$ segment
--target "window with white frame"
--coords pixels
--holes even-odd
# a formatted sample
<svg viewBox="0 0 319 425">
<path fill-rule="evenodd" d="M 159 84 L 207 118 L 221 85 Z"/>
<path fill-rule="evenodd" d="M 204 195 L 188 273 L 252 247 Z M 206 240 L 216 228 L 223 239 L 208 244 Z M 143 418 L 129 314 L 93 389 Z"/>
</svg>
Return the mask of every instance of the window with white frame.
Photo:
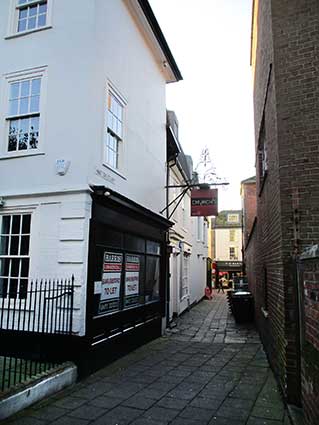
<svg viewBox="0 0 319 425">
<path fill-rule="evenodd" d="M 229 250 L 229 259 L 232 260 L 238 260 L 238 251 L 236 247 L 230 247 Z"/>
<path fill-rule="evenodd" d="M 9 94 L 7 115 L 6 119 L 8 123 L 8 133 L 7 152 L 11 153 L 16 152 L 34 151 L 38 148 L 39 136 L 40 108 L 41 76 L 28 77 L 30 78 L 25 77 L 18 80 L 11 80 L 9 83 Z"/>
<path fill-rule="evenodd" d="M 47 14 L 48 0 L 16 0 L 17 18 L 17 33 L 33 30 L 47 26 Z"/>
<path fill-rule="evenodd" d="M 5 298 L 26 298 L 29 274 L 30 250 L 31 214 L 13 214 L 11 215 L 4 215 L 0 216 L 0 297 Z"/>
<path fill-rule="evenodd" d="M 121 149 L 121 144 L 123 141 L 123 125 L 124 105 L 119 98 L 110 89 L 108 95 L 107 110 L 107 130 L 106 141 L 105 160 L 106 164 L 110 166 L 115 169 L 119 169 L 119 157 Z"/>
<path fill-rule="evenodd" d="M 201 217 L 197 217 L 197 241 L 202 241 L 202 219 Z"/>
<path fill-rule="evenodd" d="M 182 278 L 180 281 L 180 299 L 181 301 L 184 297 L 188 295 L 189 291 L 189 260 L 190 256 L 188 254 L 184 254 L 183 256 L 182 273 Z"/>
<path fill-rule="evenodd" d="M 229 232 L 229 241 L 232 242 L 236 242 L 237 240 L 236 235 L 237 237 L 236 233 L 236 229 L 230 229 Z"/>
</svg>

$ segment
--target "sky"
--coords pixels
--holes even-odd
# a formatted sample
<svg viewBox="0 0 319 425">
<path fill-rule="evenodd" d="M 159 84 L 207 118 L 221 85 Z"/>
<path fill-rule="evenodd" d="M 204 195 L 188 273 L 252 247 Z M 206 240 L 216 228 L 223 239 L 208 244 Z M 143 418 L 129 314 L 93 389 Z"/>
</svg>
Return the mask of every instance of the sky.
<svg viewBox="0 0 319 425">
<path fill-rule="evenodd" d="M 231 184 L 219 188 L 219 209 L 241 209 L 240 190 L 240 181 L 255 175 L 254 133 L 252 91 L 252 72 L 250 66 L 250 41 L 252 0 L 149 0 L 150 3 L 183 77 L 183 81 L 167 85 L 167 109 L 175 111 L 179 122 L 179 139 L 185 153 L 192 156 L 195 168 L 199 161 L 201 152 L 207 146 L 218 177 Z"/>
</svg>

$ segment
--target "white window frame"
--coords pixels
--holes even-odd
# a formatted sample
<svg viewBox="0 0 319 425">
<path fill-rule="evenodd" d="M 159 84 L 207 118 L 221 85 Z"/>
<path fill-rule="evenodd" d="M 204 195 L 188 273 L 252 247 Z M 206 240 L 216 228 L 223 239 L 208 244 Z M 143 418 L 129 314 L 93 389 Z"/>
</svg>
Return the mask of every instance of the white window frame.
<svg viewBox="0 0 319 425">
<path fill-rule="evenodd" d="M 19 273 L 17 277 L 18 281 L 17 290 L 17 294 L 20 293 L 20 279 L 27 280 L 26 292 L 28 288 L 30 276 L 31 264 L 31 241 L 32 229 L 33 215 L 31 211 L 8 211 L 0 214 L 0 224 L 1 224 L 3 217 L 7 216 L 11 217 L 10 221 L 8 253 L 2 255 L 0 250 L 0 260 L 4 260 L 9 259 L 10 261 L 8 279 L 12 278 L 11 273 L 12 260 L 17 260 L 21 261 L 19 264 Z M 30 215 L 30 228 L 28 233 L 22 233 L 22 219 L 20 222 L 20 228 L 19 233 L 12 233 L 13 216 L 20 216 L 21 218 L 26 215 Z M 23 236 L 29 236 L 28 250 L 28 254 L 20 254 L 21 245 L 21 241 Z M 0 300 L 6 300 L 6 302 L 16 299 L 24 300 L 27 297 L 10 297 L 10 285 L 8 281 L 6 296 L 4 297 L 0 293 Z M 18 244 L 18 254 L 10 254 L 10 246 L 12 242 L 13 237 L 19 237 Z M 28 269 L 28 276 L 21 277 L 21 265 L 23 260 L 29 260 Z M 0 235 L 2 236 L 2 230 L 0 225 Z"/>
<path fill-rule="evenodd" d="M 27 4 L 19 5 L 19 0 L 11 0 L 9 19 L 7 34 L 8 35 L 4 38 L 7 39 L 23 36 L 32 33 L 45 30 L 52 28 L 52 9 L 54 0 L 30 0 Z M 25 30 L 18 32 L 18 28 L 19 14 L 20 10 L 28 6 L 28 7 L 40 4 L 46 1 L 47 3 L 46 24 L 43 26 Z"/>
<path fill-rule="evenodd" d="M 40 155 L 44 155 L 45 125 L 45 108 L 47 92 L 47 67 L 40 67 L 36 68 L 5 74 L 1 82 L 4 90 L 0 90 L 2 93 L 2 100 L 0 106 L 0 111 L 4 111 L 1 115 L 0 132 L 0 160 L 3 159 L 14 158 L 27 156 Z M 8 151 L 8 141 L 10 121 L 12 121 L 14 117 L 9 115 L 9 104 L 10 88 L 12 83 L 28 80 L 40 78 L 41 80 L 39 115 L 39 135 L 37 148 L 24 150 Z M 23 115 L 16 115 L 17 119 L 33 115 L 30 113 Z"/>
<path fill-rule="evenodd" d="M 103 129 L 103 165 L 120 176 L 125 178 L 123 174 L 124 168 L 124 158 L 126 135 L 126 111 L 127 103 L 123 96 L 119 92 L 113 85 L 109 82 L 107 86 L 106 96 L 105 111 L 105 121 Z M 113 167 L 110 163 L 107 162 L 107 157 L 108 135 L 112 131 L 109 126 L 109 111 L 108 107 L 109 103 L 109 96 L 113 96 L 115 98 L 122 108 L 122 137 L 113 133 L 117 140 L 117 167 Z"/>
<path fill-rule="evenodd" d="M 229 249 L 229 258 L 230 260 L 234 260 L 234 261 L 238 260 L 238 247 L 230 246 Z M 234 254 L 232 259 L 231 253 L 231 250 L 233 250 Z"/>
<path fill-rule="evenodd" d="M 237 242 L 237 234 L 236 229 L 230 229 L 229 232 L 229 242 Z"/>
</svg>

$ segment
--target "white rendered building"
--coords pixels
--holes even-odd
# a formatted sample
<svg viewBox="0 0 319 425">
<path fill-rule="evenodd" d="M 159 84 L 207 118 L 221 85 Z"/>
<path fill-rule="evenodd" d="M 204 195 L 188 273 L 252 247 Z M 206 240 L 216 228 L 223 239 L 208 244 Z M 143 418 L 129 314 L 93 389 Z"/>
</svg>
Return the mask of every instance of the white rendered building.
<svg viewBox="0 0 319 425">
<path fill-rule="evenodd" d="M 169 223 L 159 212 L 165 204 L 166 123 L 165 86 L 182 78 L 147 0 L 0 0 L 0 164 L 0 287 L 2 299 L 26 297 L 26 282 L 33 278 L 75 277 L 73 335 L 90 337 L 90 345 L 106 341 L 120 322 L 120 332 L 156 317 L 157 325 L 165 314 L 165 236 Z M 107 280 L 104 271 L 117 255 L 120 260 L 117 276 Z M 113 278 L 119 282 L 110 289 L 106 283 Z M 119 319 L 116 325 L 109 320 L 115 313 Z M 134 289 L 127 282 L 137 279 Z"/>
</svg>

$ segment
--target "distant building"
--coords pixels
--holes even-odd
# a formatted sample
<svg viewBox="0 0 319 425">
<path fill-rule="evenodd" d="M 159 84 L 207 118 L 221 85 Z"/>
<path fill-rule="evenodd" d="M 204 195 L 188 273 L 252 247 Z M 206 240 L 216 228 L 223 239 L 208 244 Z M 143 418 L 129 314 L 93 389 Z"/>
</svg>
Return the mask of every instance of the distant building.
<svg viewBox="0 0 319 425">
<path fill-rule="evenodd" d="M 216 264 L 216 268 L 218 272 L 228 273 L 229 277 L 242 271 L 242 210 L 226 210 L 220 212 L 213 222 L 214 236 L 215 241 L 214 245 L 215 249 L 215 253 L 214 260 Z"/>
<path fill-rule="evenodd" d="M 201 300 L 204 294 L 206 283 L 206 263 L 208 255 L 208 220 L 204 217 L 191 217 L 190 205 L 191 187 L 182 195 L 186 187 L 192 183 L 196 183 L 193 173 L 193 167 L 192 158 L 184 153 L 178 137 L 178 122 L 174 111 L 167 111 L 167 186 L 172 186 L 167 189 L 167 204 L 172 203 L 167 210 L 167 217 L 174 223 L 169 232 L 169 242 L 171 247 L 169 289 L 170 296 L 169 309 L 169 320 L 180 314 L 191 305 Z"/>
</svg>

